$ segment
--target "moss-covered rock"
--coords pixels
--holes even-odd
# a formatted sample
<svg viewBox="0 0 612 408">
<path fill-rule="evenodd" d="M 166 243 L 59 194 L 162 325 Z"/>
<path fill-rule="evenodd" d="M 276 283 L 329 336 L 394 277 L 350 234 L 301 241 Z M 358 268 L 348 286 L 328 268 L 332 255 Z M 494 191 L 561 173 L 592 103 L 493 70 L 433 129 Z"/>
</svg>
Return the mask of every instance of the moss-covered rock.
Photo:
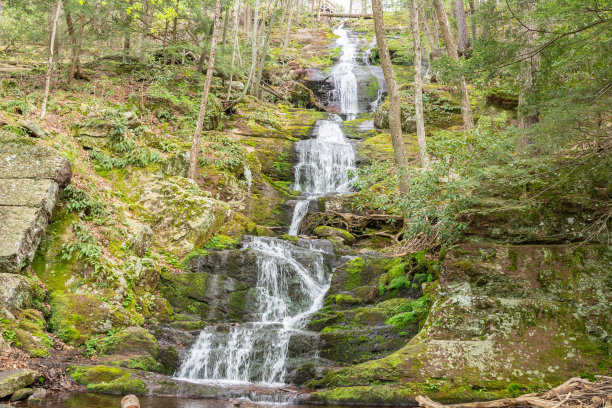
<svg viewBox="0 0 612 408">
<path fill-rule="evenodd" d="M 527 390 L 535 390 L 585 372 L 596 373 L 609 371 L 612 363 L 609 356 L 610 332 L 610 296 L 601 291 L 602 282 L 610 282 L 610 250 L 604 247 L 590 246 L 577 249 L 566 246 L 541 246 L 466 245 L 445 253 L 439 272 L 439 281 L 424 284 L 424 291 L 433 303 L 419 333 L 402 348 L 386 357 L 330 372 L 316 385 L 328 388 L 312 397 L 321 402 L 351 402 L 368 392 L 365 401 L 395 403 L 424 392 L 441 401 L 452 402 L 491 398 L 511 395 L 510 384 L 519 384 Z M 342 315 L 350 322 L 346 312 Z"/>
<path fill-rule="evenodd" d="M 87 386 L 88 390 L 104 393 L 115 394 L 133 394 L 140 395 L 148 393 L 148 389 L 143 380 L 133 375 L 133 371 L 127 369 L 102 365 L 94 366 L 69 366 L 68 373 L 73 380 L 78 384 Z"/>
<path fill-rule="evenodd" d="M 315 228 L 313 232 L 315 236 L 322 238 L 338 238 L 346 245 L 352 245 L 355 241 L 355 236 L 348 232 L 339 228 L 332 227 L 326 226 L 320 226 Z"/>
<path fill-rule="evenodd" d="M 51 297 L 51 316 L 49 322 L 50 329 L 56 332 L 59 338 L 70 344 L 80 345 L 89 339 L 92 335 L 103 334 L 114 328 L 119 328 L 129 326 L 129 318 L 122 310 L 113 307 L 107 303 L 94 297 L 86 295 L 75 295 L 59 292 L 54 292 Z"/>
<path fill-rule="evenodd" d="M 157 355 L 159 350 L 159 346 L 156 339 L 145 329 L 140 327 L 130 327 L 113 335 L 113 342 L 106 342 L 101 349 L 101 353 L 111 355 L 147 354 L 151 355 L 154 359 Z"/>
</svg>

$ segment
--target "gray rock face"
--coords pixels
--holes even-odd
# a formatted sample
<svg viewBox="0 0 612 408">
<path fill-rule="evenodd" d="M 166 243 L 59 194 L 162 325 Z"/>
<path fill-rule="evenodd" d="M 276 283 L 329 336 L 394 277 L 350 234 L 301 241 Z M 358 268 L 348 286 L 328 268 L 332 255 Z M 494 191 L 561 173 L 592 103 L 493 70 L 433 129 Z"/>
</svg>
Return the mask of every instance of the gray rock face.
<svg viewBox="0 0 612 408">
<path fill-rule="evenodd" d="M 8 317 L 18 309 L 22 308 L 30 303 L 32 299 L 32 285 L 25 277 L 16 274 L 0 273 L 0 313 Z"/>
<path fill-rule="evenodd" d="M 10 395 L 11 395 L 17 391 L 31 385 L 35 381 L 37 374 L 35 371 L 27 369 L 19 369 L 15 370 L 5 371 L 0 373 L 0 399 Z"/>
<path fill-rule="evenodd" d="M 16 273 L 31 260 L 44 233 L 60 190 L 69 183 L 72 175 L 68 160 L 54 151 L 28 139 L 2 133 L 0 137 L 0 238 L 0 272 Z"/>
</svg>

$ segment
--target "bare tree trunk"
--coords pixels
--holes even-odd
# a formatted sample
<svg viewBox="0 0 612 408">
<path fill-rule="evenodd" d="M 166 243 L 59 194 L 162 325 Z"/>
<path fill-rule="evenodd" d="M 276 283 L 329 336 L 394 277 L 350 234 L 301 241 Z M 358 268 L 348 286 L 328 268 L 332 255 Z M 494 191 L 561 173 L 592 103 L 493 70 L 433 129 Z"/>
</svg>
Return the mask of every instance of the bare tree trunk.
<svg viewBox="0 0 612 408">
<path fill-rule="evenodd" d="M 455 0 L 455 6 L 457 18 L 457 22 L 459 37 L 459 49 L 464 53 L 470 47 L 469 40 L 467 32 L 467 26 L 466 17 L 463 0 Z"/>
<path fill-rule="evenodd" d="M 130 28 L 131 20 L 131 15 L 126 13 L 124 21 L 124 30 L 123 53 L 123 58 L 124 62 L 127 62 L 127 58 L 129 55 L 130 46 L 131 42 L 131 26 Z M 131 6 L 131 1 L 127 3 Z M 167 23 L 166 28 L 167 30 Z"/>
<path fill-rule="evenodd" d="M 266 37 L 262 48 L 259 66 L 256 79 L 254 84 L 257 91 L 255 92 L 259 93 L 259 87 L 261 83 L 265 62 L 267 58 L 267 53 L 272 30 L 275 22 L 276 16 L 276 8 L 278 4 L 278 0 L 276 0 L 274 6 L 271 11 L 270 15 L 269 25 Z"/>
<path fill-rule="evenodd" d="M 435 8 L 431 10 L 432 20 L 434 39 L 436 45 L 436 49 L 439 49 L 440 47 L 439 33 L 438 28 L 438 24 L 436 24 L 436 17 Z"/>
<path fill-rule="evenodd" d="M 289 0 L 289 14 L 285 36 L 282 53 L 282 57 L 284 61 L 284 59 L 289 41 L 294 9 L 293 4 L 293 0 Z"/>
<path fill-rule="evenodd" d="M 389 101 L 389 123 L 395 162 L 399 169 L 400 177 L 400 191 L 406 195 L 408 192 L 408 176 L 407 172 L 408 162 L 402 135 L 401 122 L 401 109 L 400 96 L 395 76 L 393 69 L 386 39 L 383 18 L 383 14 L 381 0 L 372 0 L 372 10 L 375 28 L 375 32 L 381 65 L 387 86 Z"/>
<path fill-rule="evenodd" d="M 418 11 L 423 22 L 424 31 L 425 31 L 430 51 L 430 55 L 436 51 L 437 47 L 435 43 L 433 36 L 421 1 L 418 1 Z"/>
<path fill-rule="evenodd" d="M 475 12 L 476 12 L 474 0 L 468 0 L 469 7 L 470 11 L 470 21 L 472 40 L 472 44 L 476 44 L 477 33 L 475 21 Z"/>
<path fill-rule="evenodd" d="M 540 57 L 539 53 L 534 53 L 538 36 L 535 25 L 532 18 L 528 17 L 523 20 L 526 27 L 526 39 L 527 43 L 521 53 L 522 60 L 520 70 L 520 83 L 518 113 L 520 129 L 526 129 L 539 121 L 539 111 L 536 109 L 528 109 L 528 105 L 533 103 L 537 92 L 537 88 L 535 82 L 535 76 L 540 64 Z M 527 11 L 531 12 L 535 7 L 533 0 L 527 4 Z M 529 143 L 527 139 L 519 138 L 519 145 L 524 145 Z"/>
<path fill-rule="evenodd" d="M 234 7 L 234 36 L 232 50 L 231 70 L 230 75 L 228 89 L 226 100 L 227 103 L 230 99 L 232 87 L 233 75 L 234 65 L 237 51 L 238 37 L 238 22 L 239 8 L 239 4 L 237 0 L 235 0 Z"/>
<path fill-rule="evenodd" d="M 40 119 L 44 120 L 46 113 L 47 104 L 50 90 L 50 86 L 51 78 L 53 67 L 53 60 L 57 27 L 62 5 L 62 1 L 58 0 L 56 6 L 55 15 L 52 26 L 51 30 L 51 34 L 48 59 L 44 93 L 41 110 L 41 114 Z"/>
<path fill-rule="evenodd" d="M 245 86 L 244 94 L 246 94 L 254 78 L 255 71 L 257 66 L 257 61 L 258 51 L 257 53 L 258 43 L 257 39 L 258 37 L 258 22 L 259 4 L 259 0 L 255 0 L 253 20 L 252 39 L 251 63 L 251 67 L 249 71 L 249 77 Z"/>
<path fill-rule="evenodd" d="M 411 7 L 410 12 L 414 54 L 414 68 L 415 72 L 414 79 L 414 98 L 416 122 L 417 138 L 419 149 L 419 156 L 422 168 L 428 167 L 430 159 L 427 150 L 425 134 L 425 129 L 423 107 L 422 82 L 422 62 L 421 43 L 419 29 L 419 0 L 411 0 Z"/>
<path fill-rule="evenodd" d="M 177 33 L 179 5 L 179 0 L 177 0 L 176 5 L 176 15 L 173 20 L 173 28 L 172 41 L 172 45 L 175 47 L 177 43 Z M 175 65 L 175 55 L 176 49 L 172 49 L 171 61 L 171 65 Z"/>
<path fill-rule="evenodd" d="M 349 14 L 352 14 L 353 4 L 353 0 L 350 0 L 349 5 Z"/>
<path fill-rule="evenodd" d="M 229 21 L 229 14 L 230 6 L 229 1 L 226 1 L 226 7 L 224 21 L 223 27 L 222 42 L 221 42 L 224 47 L 226 44 L 226 39 Z"/>
<path fill-rule="evenodd" d="M 446 12 L 443 5 L 442 0 L 434 0 L 434 5 L 444 40 L 448 55 L 455 61 L 459 62 L 458 54 L 452 35 Z M 464 127 L 467 130 L 474 128 L 472 112 L 469 100 L 469 95 L 465 77 L 462 75 L 460 79 L 460 86 L 462 93 L 462 97 L 460 105 L 461 109 Z"/>
<path fill-rule="evenodd" d="M 207 102 L 213 76 L 216 53 L 218 34 L 220 22 L 221 6 L 221 0 L 216 0 L 213 29 L 210 47 L 210 52 L 205 82 L 202 97 L 196 128 L 193 138 L 190 156 L 190 160 L 188 173 L 188 177 L 194 180 L 196 179 L 197 162 L 199 150 L 199 145 L 200 137 L 202 132 Z"/>
</svg>

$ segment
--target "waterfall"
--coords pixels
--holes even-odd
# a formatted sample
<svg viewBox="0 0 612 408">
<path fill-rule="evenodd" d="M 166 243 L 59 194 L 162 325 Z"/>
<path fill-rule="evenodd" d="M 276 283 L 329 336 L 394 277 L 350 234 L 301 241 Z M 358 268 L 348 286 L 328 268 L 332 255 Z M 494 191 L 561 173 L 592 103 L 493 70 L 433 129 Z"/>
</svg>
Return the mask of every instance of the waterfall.
<svg viewBox="0 0 612 408">
<path fill-rule="evenodd" d="M 350 119 L 353 119 L 359 111 L 358 106 L 357 79 L 353 72 L 356 56 L 356 45 L 348 36 L 348 32 L 340 26 L 333 31 L 339 38 L 335 41 L 341 48 L 341 52 L 338 61 L 332 69 L 332 74 L 336 99 L 339 103 L 340 111 Z"/>
<path fill-rule="evenodd" d="M 297 201 L 295 205 L 292 219 L 288 233 L 290 235 L 297 235 L 298 231 L 301 221 L 307 213 L 309 205 L 311 201 L 309 198 L 305 200 L 301 200 Z"/>
<path fill-rule="evenodd" d="M 214 325 L 203 330 L 178 371 L 177 377 L 190 380 L 204 380 L 226 382 L 257 382 L 272 385 L 283 383 L 285 378 L 287 354 L 290 338 L 304 334 L 302 330 L 308 317 L 322 306 L 324 296 L 329 287 L 330 272 L 324 261 L 324 251 L 312 248 L 302 248 L 280 239 L 265 237 L 248 237 L 251 239 L 244 246 L 251 249 L 257 256 L 258 280 L 255 289 L 257 301 L 257 313 L 258 321 L 234 325 Z"/>
<path fill-rule="evenodd" d="M 291 341 L 295 339 L 306 339 L 299 344 L 302 358 L 310 362 L 319 351 L 311 333 L 303 330 L 309 316 L 321 308 L 330 283 L 331 271 L 325 260 L 335 252 L 330 241 L 300 239 L 295 243 L 276 238 L 264 237 L 246 237 L 242 247 L 250 249 L 257 257 L 257 283 L 249 293 L 254 299 L 253 313 L 256 321 L 234 324 L 212 324 L 203 329 L 176 374 L 178 378 L 194 381 L 206 381 L 238 383 L 253 382 L 274 385 L 283 384 L 287 375 Z M 330 115 L 329 119 L 316 121 L 313 139 L 296 142 L 298 161 L 294 170 L 295 181 L 293 188 L 304 193 L 302 199 L 296 202 L 289 233 L 295 235 L 311 201 L 326 195 L 346 193 L 351 190 L 352 172 L 355 168 L 355 151 L 341 129 L 342 119 L 339 115 Z M 336 95 L 342 114 L 351 120 L 358 112 L 357 80 L 353 71 L 356 55 L 356 45 L 349 37 L 347 31 L 339 27 L 334 32 L 342 49 L 340 58 L 332 71 Z M 244 173 L 247 184 L 251 183 L 250 170 L 245 166 Z"/>
</svg>

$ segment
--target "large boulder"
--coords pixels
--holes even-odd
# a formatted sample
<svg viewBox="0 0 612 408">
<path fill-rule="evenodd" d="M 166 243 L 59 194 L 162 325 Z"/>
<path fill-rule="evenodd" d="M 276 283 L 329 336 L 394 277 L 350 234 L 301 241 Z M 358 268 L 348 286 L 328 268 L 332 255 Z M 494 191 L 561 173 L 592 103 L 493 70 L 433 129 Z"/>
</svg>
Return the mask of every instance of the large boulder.
<svg viewBox="0 0 612 408">
<path fill-rule="evenodd" d="M 0 372 L 0 398 L 3 398 L 12 394 L 21 389 L 25 388 L 30 385 L 35 381 L 37 374 L 35 371 L 27 369 L 18 369 L 14 370 Z"/>
<path fill-rule="evenodd" d="M 227 204 L 209 197 L 206 192 L 202 192 L 193 180 L 180 177 L 173 177 L 169 180 L 165 180 L 160 177 L 156 177 L 142 187 L 138 210 L 152 228 L 154 235 L 153 241 L 155 245 L 180 257 L 184 256 L 195 249 L 200 247 L 224 226 L 232 217 L 232 212 Z"/>
<path fill-rule="evenodd" d="M 22 276 L 21 275 L 5 273 L 0 273 L 0 313 L 6 317 L 14 319 L 13 314 L 20 309 L 28 306 L 33 301 L 33 292 L 32 283 Z"/>
<path fill-rule="evenodd" d="M 0 238 L 0 272 L 16 273 L 31 260 L 43 236 L 59 192 L 71 180 L 71 170 L 68 160 L 56 152 L 29 139 L 3 133 L 0 136 Z"/>
</svg>

